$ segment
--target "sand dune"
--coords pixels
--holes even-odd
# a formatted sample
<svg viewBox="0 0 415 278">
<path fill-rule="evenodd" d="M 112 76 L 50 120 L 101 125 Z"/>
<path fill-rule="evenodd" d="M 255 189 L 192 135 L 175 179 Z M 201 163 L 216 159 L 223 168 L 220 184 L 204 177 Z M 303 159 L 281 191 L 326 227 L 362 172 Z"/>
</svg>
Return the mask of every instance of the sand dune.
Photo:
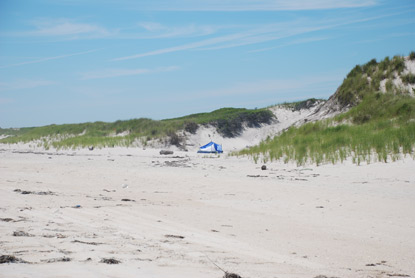
<svg viewBox="0 0 415 278">
<path fill-rule="evenodd" d="M 314 107 L 299 110 L 295 110 L 281 106 L 277 106 L 270 108 L 275 116 L 275 120 L 272 124 L 263 125 L 258 128 L 250 128 L 246 127 L 240 135 L 234 138 L 225 138 L 219 134 L 213 126 L 208 126 L 206 127 L 202 126 L 197 130 L 196 134 L 185 134 L 186 139 L 186 148 L 191 151 L 197 151 L 197 148 L 207 143 L 211 140 L 223 145 L 224 148 L 228 151 L 236 151 L 251 146 L 257 145 L 268 137 L 272 138 L 272 137 L 293 125 L 302 124 L 310 119 L 316 120 L 317 119 L 314 115 L 316 111 L 321 107 L 323 103 L 317 103 Z M 333 116 L 335 114 L 327 112 L 327 117 Z"/>
<path fill-rule="evenodd" d="M 415 163 L 411 158 L 393 163 L 358 166 L 347 163 L 336 165 L 297 167 L 291 164 L 271 163 L 265 171 L 246 158 L 197 154 L 193 152 L 176 152 L 169 156 L 161 156 L 156 149 L 114 149 L 63 151 L 36 151 L 2 145 L 0 153 L 0 236 L 0 255 L 12 255 L 28 263 L 0 263 L 0 277 L 222 277 L 223 273 L 212 262 L 227 271 L 237 273 L 243 277 L 315 277 L 319 275 L 330 277 L 414 277 L 415 269 L 415 223 L 415 179 L 412 173 Z M 105 264 L 102 259 L 116 259 L 120 264 Z"/>
</svg>

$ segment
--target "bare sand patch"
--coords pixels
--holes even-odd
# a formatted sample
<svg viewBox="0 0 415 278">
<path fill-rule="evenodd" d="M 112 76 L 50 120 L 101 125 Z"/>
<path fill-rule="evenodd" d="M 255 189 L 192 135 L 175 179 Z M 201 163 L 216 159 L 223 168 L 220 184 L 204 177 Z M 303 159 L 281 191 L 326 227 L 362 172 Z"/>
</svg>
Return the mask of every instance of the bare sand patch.
<svg viewBox="0 0 415 278">
<path fill-rule="evenodd" d="M 266 171 L 246 158 L 197 154 L 193 152 L 176 152 L 172 155 L 160 155 L 158 149 L 115 149 L 31 152 L 0 146 L 0 255 L 5 255 L 5 263 L 0 264 L 0 276 L 9 277 L 223 277 L 224 273 L 215 266 L 212 261 L 229 273 L 236 273 L 243 277 L 343 277 L 414 277 L 415 269 L 415 177 L 413 173 L 415 162 L 410 159 L 384 164 L 380 163 L 358 166 L 348 163 L 333 165 L 297 167 L 291 164 L 273 163 L 267 164 Z M 13 236 L 14 231 L 23 231 L 31 236 Z M 54 194 L 38 194 L 50 191 Z M 23 190 L 33 194 L 22 194 Z"/>
</svg>

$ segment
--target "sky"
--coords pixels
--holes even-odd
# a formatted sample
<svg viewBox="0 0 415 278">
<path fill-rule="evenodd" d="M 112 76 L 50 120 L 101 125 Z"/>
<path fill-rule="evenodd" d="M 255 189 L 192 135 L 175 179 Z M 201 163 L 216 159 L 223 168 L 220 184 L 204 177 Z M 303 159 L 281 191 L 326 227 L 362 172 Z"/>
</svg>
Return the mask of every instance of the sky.
<svg viewBox="0 0 415 278">
<path fill-rule="evenodd" d="M 136 118 L 166 119 L 228 107 L 261 108 L 280 103 L 315 98 L 328 98 L 336 91 L 349 71 L 357 64 L 363 64 L 374 58 L 379 61 L 387 56 L 406 55 L 415 50 L 415 0 L 407 0 L 167 0 L 0 0 L 0 128 L 40 126 L 54 124 L 125 120 Z"/>
</svg>

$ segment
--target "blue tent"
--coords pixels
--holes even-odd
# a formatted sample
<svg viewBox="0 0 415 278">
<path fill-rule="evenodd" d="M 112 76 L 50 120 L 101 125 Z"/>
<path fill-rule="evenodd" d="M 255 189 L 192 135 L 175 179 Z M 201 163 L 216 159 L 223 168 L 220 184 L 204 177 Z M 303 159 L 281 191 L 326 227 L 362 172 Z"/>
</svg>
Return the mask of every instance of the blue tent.
<svg viewBox="0 0 415 278">
<path fill-rule="evenodd" d="M 222 145 L 217 144 L 213 142 L 211 142 L 205 145 L 200 147 L 198 153 L 223 153 L 222 146 Z"/>
</svg>

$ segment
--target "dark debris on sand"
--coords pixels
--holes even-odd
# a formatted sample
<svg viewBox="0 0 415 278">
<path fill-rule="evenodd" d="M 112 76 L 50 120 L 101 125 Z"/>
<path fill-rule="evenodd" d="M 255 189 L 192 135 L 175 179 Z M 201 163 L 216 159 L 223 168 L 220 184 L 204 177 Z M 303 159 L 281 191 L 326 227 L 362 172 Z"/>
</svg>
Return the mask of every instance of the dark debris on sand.
<svg viewBox="0 0 415 278">
<path fill-rule="evenodd" d="M 99 262 L 109 264 L 117 264 L 121 263 L 120 261 L 112 258 L 108 259 L 104 258 Z"/>
<path fill-rule="evenodd" d="M 16 221 L 11 218 L 0 218 L 0 221 L 9 222 L 14 222 Z"/>
<path fill-rule="evenodd" d="M 261 175 L 247 175 L 247 177 L 256 178 L 266 178 L 269 176 Z"/>
<path fill-rule="evenodd" d="M 173 151 L 167 150 L 161 150 L 160 153 L 160 155 L 170 155 L 174 153 Z"/>
<path fill-rule="evenodd" d="M 0 264 L 9 263 L 26 263 L 26 261 L 20 259 L 15 257 L 16 256 L 10 255 L 1 255 L 0 258 Z"/>
<path fill-rule="evenodd" d="M 225 272 L 224 276 L 222 277 L 225 278 L 243 278 L 239 275 L 234 273 Z"/>
<path fill-rule="evenodd" d="M 14 233 L 13 231 L 13 236 L 20 237 L 32 237 L 35 235 L 32 235 L 26 232 L 22 231 L 15 231 Z"/>
<path fill-rule="evenodd" d="M 170 238 L 184 239 L 186 237 L 178 235 L 172 235 L 168 234 L 166 235 L 165 236 L 165 237 Z"/>
<path fill-rule="evenodd" d="M 56 258 L 45 260 L 43 261 L 47 263 L 63 262 L 70 262 L 71 260 L 72 259 L 67 257 L 63 257 L 61 258 Z"/>
<path fill-rule="evenodd" d="M 15 189 L 14 192 L 20 193 L 24 195 L 30 194 L 41 195 L 55 195 L 57 194 L 51 191 L 37 191 L 39 192 L 31 191 L 23 190 L 19 189 Z"/>
<path fill-rule="evenodd" d="M 99 245 L 104 243 L 94 242 L 88 242 L 77 240 L 73 240 L 72 243 L 79 243 L 91 245 Z"/>
<path fill-rule="evenodd" d="M 128 202 L 134 202 L 136 201 L 131 199 L 125 198 L 123 199 L 121 199 L 121 201 Z"/>
</svg>

